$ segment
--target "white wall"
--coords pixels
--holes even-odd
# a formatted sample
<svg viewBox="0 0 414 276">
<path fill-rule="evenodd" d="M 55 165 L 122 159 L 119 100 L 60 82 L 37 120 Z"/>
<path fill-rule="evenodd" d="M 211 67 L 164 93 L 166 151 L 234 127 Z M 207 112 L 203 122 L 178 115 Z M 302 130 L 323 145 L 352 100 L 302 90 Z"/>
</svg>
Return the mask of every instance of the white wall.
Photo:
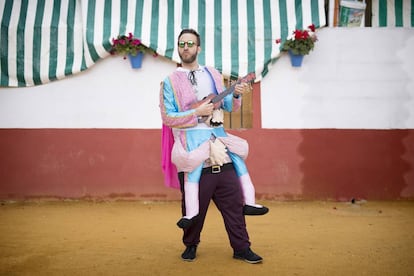
<svg viewBox="0 0 414 276">
<path fill-rule="evenodd" d="M 132 69 L 128 60 L 123 60 L 120 56 L 114 57 L 110 56 L 98 62 L 92 68 L 73 76 L 44 85 L 22 88 L 0 88 L 0 128 L 161 128 L 161 120 L 158 106 L 160 83 L 164 78 L 176 68 L 176 64 L 162 57 L 154 58 L 150 55 L 145 55 L 142 69 Z"/>
<path fill-rule="evenodd" d="M 303 66 L 297 69 L 290 66 L 287 55 L 283 54 L 262 81 L 262 124 L 264 128 L 287 128 L 291 129 L 314 128 L 344 128 L 367 129 L 414 128 L 414 29 L 342 28 L 326 28 L 318 31 L 319 40 L 313 52 L 305 57 Z M 26 88 L 0 88 L 0 128 L 160 128 L 161 122 L 158 105 L 159 82 L 175 68 L 176 64 L 161 57 L 156 58 L 146 55 L 142 69 L 131 69 L 128 62 L 119 57 L 109 57 L 99 62 L 95 66 L 80 74 L 44 85 Z"/>
<path fill-rule="evenodd" d="M 315 128 L 367 129 L 414 128 L 414 29 L 344 28 L 326 28 L 318 31 L 319 40 L 316 44 L 315 50 L 305 57 L 302 68 L 291 68 L 288 54 L 283 54 L 263 80 L 262 85 L 262 128 L 286 128 L 290 129 Z"/>
</svg>

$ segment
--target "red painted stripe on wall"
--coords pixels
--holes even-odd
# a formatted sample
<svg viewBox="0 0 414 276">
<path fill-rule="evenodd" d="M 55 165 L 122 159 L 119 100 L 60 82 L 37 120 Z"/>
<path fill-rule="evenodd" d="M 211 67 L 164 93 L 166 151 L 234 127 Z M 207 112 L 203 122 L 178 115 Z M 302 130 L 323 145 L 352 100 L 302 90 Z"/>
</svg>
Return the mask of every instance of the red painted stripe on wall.
<svg viewBox="0 0 414 276">
<path fill-rule="evenodd" d="M 389 199 L 414 198 L 414 130 L 356 130 L 322 129 L 302 130 L 250 129 L 231 132 L 248 140 L 250 145 L 250 153 L 246 162 L 256 188 L 257 197 L 263 199 L 323 199 L 346 200 L 351 198 L 372 199 Z M 68 197 L 72 198 L 89 197 L 127 198 L 155 200 L 175 200 L 180 198 L 179 191 L 164 187 L 161 169 L 160 130 L 128 129 L 0 129 L 0 198 L 49 197 Z"/>
</svg>

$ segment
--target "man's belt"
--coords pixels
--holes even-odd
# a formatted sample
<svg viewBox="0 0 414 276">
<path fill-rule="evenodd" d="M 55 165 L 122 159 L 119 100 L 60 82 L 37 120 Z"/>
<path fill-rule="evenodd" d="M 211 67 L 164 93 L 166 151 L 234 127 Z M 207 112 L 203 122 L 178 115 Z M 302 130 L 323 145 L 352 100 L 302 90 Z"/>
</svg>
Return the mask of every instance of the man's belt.
<svg viewBox="0 0 414 276">
<path fill-rule="evenodd" d="M 203 174 L 215 174 L 234 169 L 233 163 L 227 163 L 222 166 L 216 165 L 214 165 L 210 167 L 203 168 L 202 173 Z"/>
</svg>

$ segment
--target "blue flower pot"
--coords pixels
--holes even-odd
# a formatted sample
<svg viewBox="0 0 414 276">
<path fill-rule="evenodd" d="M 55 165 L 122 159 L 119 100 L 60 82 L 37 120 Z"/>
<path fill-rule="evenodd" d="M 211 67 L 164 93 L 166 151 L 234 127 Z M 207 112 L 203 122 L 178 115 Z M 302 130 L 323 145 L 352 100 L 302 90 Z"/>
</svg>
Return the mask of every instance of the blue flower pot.
<svg viewBox="0 0 414 276">
<path fill-rule="evenodd" d="M 138 52 L 136 56 L 134 56 L 130 54 L 128 56 L 131 63 L 132 68 L 136 69 L 141 68 L 142 64 L 142 60 L 144 55 L 142 52 Z"/>
<path fill-rule="evenodd" d="M 302 55 L 296 55 L 291 52 L 293 51 L 288 51 L 290 57 L 291 63 L 292 66 L 295 67 L 301 67 L 303 59 L 304 56 Z"/>
</svg>

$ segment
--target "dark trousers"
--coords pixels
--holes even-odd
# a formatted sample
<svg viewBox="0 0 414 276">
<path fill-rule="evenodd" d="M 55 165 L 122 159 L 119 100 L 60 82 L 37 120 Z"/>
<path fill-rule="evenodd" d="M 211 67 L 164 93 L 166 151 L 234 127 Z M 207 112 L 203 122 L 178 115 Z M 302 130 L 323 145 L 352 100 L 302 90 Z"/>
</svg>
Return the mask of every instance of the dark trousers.
<svg viewBox="0 0 414 276">
<path fill-rule="evenodd" d="M 230 244 L 234 251 L 241 251 L 249 247 L 250 243 L 245 220 L 243 213 L 243 196 L 238 177 L 232 164 L 225 164 L 220 173 L 211 173 L 211 168 L 204 169 L 199 182 L 199 217 L 196 223 L 184 230 L 183 238 L 183 242 L 186 246 L 199 244 L 201 232 L 203 227 L 207 211 L 211 200 L 214 202 L 223 217 L 226 230 L 229 238 Z M 185 216 L 184 187 L 184 174 L 179 172 L 179 177 L 181 186 L 182 198 L 182 212 Z"/>
</svg>

